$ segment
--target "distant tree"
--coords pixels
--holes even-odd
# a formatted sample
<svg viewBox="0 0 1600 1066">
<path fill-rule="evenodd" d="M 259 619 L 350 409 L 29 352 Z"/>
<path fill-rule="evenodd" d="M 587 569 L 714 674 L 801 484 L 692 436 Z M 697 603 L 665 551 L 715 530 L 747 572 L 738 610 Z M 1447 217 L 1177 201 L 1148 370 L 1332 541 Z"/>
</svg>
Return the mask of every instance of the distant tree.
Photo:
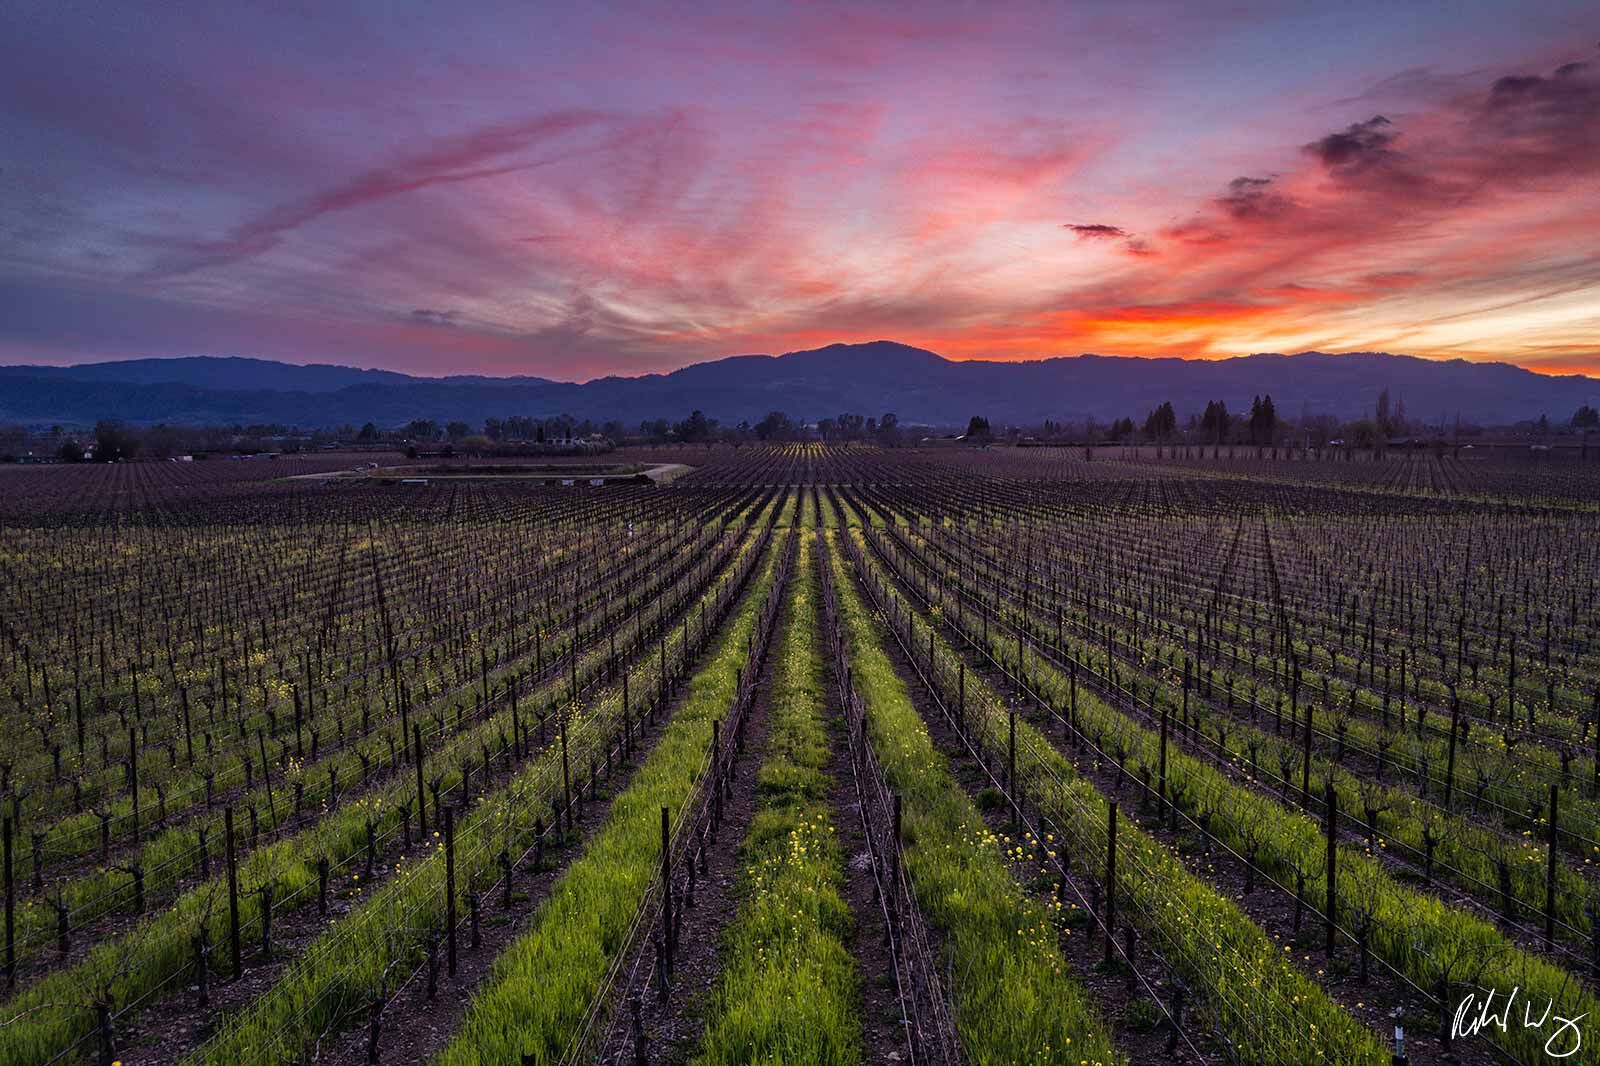
<svg viewBox="0 0 1600 1066">
<path fill-rule="evenodd" d="M 1600 428 L 1600 411 L 1587 403 L 1578 408 L 1571 420 L 1571 425 L 1578 429 L 1591 429 Z"/>
<path fill-rule="evenodd" d="M 657 419 L 640 421 L 640 434 L 649 440 L 657 442 L 666 440 L 671 430 L 671 426 L 668 420 L 664 418 L 655 418 Z"/>
<path fill-rule="evenodd" d="M 1114 443 L 1119 443 L 1131 437 L 1134 432 L 1134 422 L 1130 417 L 1112 421 L 1107 433 L 1108 439 Z"/>
<path fill-rule="evenodd" d="M 140 441 L 134 433 L 118 422 L 106 420 L 97 423 L 95 430 L 96 443 L 95 450 L 95 457 L 97 461 L 115 462 L 132 458 L 138 453 Z"/>
<path fill-rule="evenodd" d="M 1392 435 L 1391 407 L 1388 389 L 1384 389 L 1380 393 L 1376 405 L 1374 422 L 1379 432 L 1385 437 Z"/>
<path fill-rule="evenodd" d="M 58 450 L 58 456 L 62 461 L 72 463 L 81 462 L 84 457 L 84 449 L 81 443 L 75 438 L 69 437 L 62 442 Z"/>
<path fill-rule="evenodd" d="M 484 436 L 493 441 L 498 441 L 502 439 L 504 432 L 504 426 L 502 422 L 499 418 L 490 417 L 485 419 L 484 424 Z"/>
<path fill-rule="evenodd" d="M 357 441 L 363 443 L 370 443 L 378 440 L 378 432 L 375 424 L 371 422 L 366 422 L 357 435 Z"/>
<path fill-rule="evenodd" d="M 1164 441 L 1176 431 L 1177 418 L 1171 402 L 1164 402 L 1149 413 L 1144 424 L 1143 431 L 1147 438 L 1159 442 Z"/>
<path fill-rule="evenodd" d="M 1210 401 L 1207 406 L 1199 426 L 1211 439 L 1214 443 L 1219 444 L 1227 438 L 1231 424 L 1231 420 L 1225 401 Z"/>
<path fill-rule="evenodd" d="M 817 423 L 817 430 L 818 434 L 825 442 L 835 438 L 838 434 L 839 430 L 837 421 L 833 418 L 822 418 Z"/>
<path fill-rule="evenodd" d="M 974 415 L 970 418 L 966 433 L 966 438 L 988 440 L 992 435 L 990 423 L 986 416 Z"/>
<path fill-rule="evenodd" d="M 716 420 L 710 419 L 701 411 L 697 409 L 686 419 L 676 423 L 673 430 L 680 441 L 691 443 L 705 442 L 712 438 L 717 425 Z"/>
<path fill-rule="evenodd" d="M 797 431 L 796 425 L 788 415 L 780 411 L 771 411 L 753 427 L 754 436 L 763 441 L 785 441 L 794 439 Z M 741 423 L 747 432 L 751 430 L 747 423 Z"/>
<path fill-rule="evenodd" d="M 1256 396 L 1253 401 L 1248 425 L 1251 443 L 1260 446 L 1272 445 L 1277 426 L 1277 419 L 1272 399 L 1269 394 L 1264 397 Z"/>
<path fill-rule="evenodd" d="M 446 435 L 450 441 L 455 442 L 461 441 L 471 433 L 471 428 L 467 423 L 460 421 L 452 421 L 447 424 L 445 429 Z"/>
<path fill-rule="evenodd" d="M 877 436 L 879 444 L 886 447 L 898 447 L 901 441 L 901 432 L 899 427 L 897 413 L 887 412 L 879 419 Z"/>
<path fill-rule="evenodd" d="M 406 435 L 413 440 L 426 441 L 432 441 L 438 436 L 438 424 L 430 419 L 415 419 L 406 426 Z"/>
<path fill-rule="evenodd" d="M 862 438 L 865 432 L 865 417 L 859 414 L 849 413 L 841 413 L 836 419 L 838 435 L 845 440 L 858 440 Z"/>
</svg>

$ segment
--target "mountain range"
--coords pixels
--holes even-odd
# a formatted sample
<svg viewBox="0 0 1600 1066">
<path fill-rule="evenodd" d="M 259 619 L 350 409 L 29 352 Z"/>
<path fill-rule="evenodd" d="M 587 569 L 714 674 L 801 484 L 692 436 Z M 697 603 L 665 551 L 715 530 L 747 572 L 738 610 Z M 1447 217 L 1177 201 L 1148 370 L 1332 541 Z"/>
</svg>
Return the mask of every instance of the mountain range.
<svg viewBox="0 0 1600 1066">
<path fill-rule="evenodd" d="M 566 415 L 631 424 L 654 417 L 680 418 L 696 408 L 725 422 L 755 420 L 776 409 L 805 422 L 846 412 L 874 415 L 894 411 L 904 424 L 964 425 L 971 414 L 983 414 L 995 424 L 1134 417 L 1170 399 L 1182 420 L 1215 399 L 1245 411 L 1256 394 L 1271 394 L 1281 418 L 1313 413 L 1348 419 L 1370 414 L 1384 388 L 1412 419 L 1508 423 L 1545 415 L 1563 422 L 1582 404 L 1600 405 L 1600 379 L 1576 375 L 1548 377 L 1506 364 L 1432 360 L 1385 353 L 1261 354 L 1214 360 L 1086 355 L 1017 362 L 950 360 L 930 351 L 890 341 L 834 345 L 776 356 L 742 355 L 692 365 L 670 373 L 564 382 L 535 377 L 418 377 L 390 371 L 230 357 L 139 359 L 58 367 L 0 366 L 0 422 L 86 424 L 108 417 L 141 424 L 280 424 L 311 428 L 363 424 L 397 426 L 417 417 L 480 423 L 486 417 Z"/>
</svg>

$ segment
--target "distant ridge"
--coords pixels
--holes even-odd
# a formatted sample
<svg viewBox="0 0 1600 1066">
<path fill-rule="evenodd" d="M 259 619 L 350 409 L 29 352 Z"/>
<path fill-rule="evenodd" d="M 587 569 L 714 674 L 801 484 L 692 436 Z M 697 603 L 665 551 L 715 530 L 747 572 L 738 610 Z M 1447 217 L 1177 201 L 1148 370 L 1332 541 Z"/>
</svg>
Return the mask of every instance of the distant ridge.
<svg viewBox="0 0 1600 1066">
<path fill-rule="evenodd" d="M 295 364 L 264 359 L 241 357 L 200 356 L 179 358 L 152 358 L 79 364 L 65 367 L 25 366 L 0 366 L 0 380 L 13 376 L 46 377 L 81 382 L 119 382 L 141 384 L 178 384 L 225 391 L 263 391 L 330 392 L 354 385 L 429 382 L 475 383 L 505 381 L 549 385 L 548 379 L 527 377 L 501 379 L 479 376 L 461 376 L 445 378 L 423 378 L 380 369 L 363 369 L 327 364 Z"/>
<path fill-rule="evenodd" d="M 697 408 L 726 422 L 757 419 L 773 409 L 807 421 L 848 411 L 871 415 L 894 411 L 906 423 L 953 425 L 979 412 L 997 423 L 1136 417 L 1170 399 L 1182 420 L 1217 398 L 1246 411 L 1254 394 L 1271 394 L 1281 415 L 1296 418 L 1304 411 L 1350 418 L 1370 414 L 1383 388 L 1415 419 L 1506 423 L 1543 416 L 1563 422 L 1583 403 L 1600 405 L 1600 378 L 1544 376 L 1508 364 L 1441 361 L 1384 353 L 1270 353 L 1216 360 L 1085 355 L 1015 362 L 946 359 L 933 352 L 890 341 L 834 345 L 776 356 L 744 354 L 689 366 L 668 374 L 603 378 L 580 384 L 533 377 L 417 377 L 390 371 L 230 357 L 142 359 L 61 367 L 0 366 L 0 422 L 83 424 L 110 417 L 137 423 L 207 424 L 272 423 L 314 428 L 375 422 L 386 427 L 421 417 L 479 423 L 488 416 L 565 414 L 598 420 L 680 417 Z"/>
</svg>

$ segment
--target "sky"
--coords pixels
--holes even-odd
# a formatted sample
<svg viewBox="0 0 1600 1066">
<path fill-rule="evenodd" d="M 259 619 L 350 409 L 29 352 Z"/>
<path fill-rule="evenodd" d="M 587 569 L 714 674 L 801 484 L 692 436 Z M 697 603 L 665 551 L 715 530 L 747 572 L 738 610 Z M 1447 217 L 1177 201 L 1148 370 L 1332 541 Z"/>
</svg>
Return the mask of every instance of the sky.
<svg viewBox="0 0 1600 1066">
<path fill-rule="evenodd" d="M 212 354 L 383 367 L 418 374 L 530 374 L 571 380 L 668 370 L 708 359 L 887 337 L 959 358 L 1028 359 L 1085 353 L 1216 358 L 1261 351 L 1382 351 L 1515 363 L 1543 373 L 1600 372 L 1600 13 L 1584 2 L 1181 2 L 790 5 L 312 2 L 0 0 L 0 364 Z"/>
</svg>

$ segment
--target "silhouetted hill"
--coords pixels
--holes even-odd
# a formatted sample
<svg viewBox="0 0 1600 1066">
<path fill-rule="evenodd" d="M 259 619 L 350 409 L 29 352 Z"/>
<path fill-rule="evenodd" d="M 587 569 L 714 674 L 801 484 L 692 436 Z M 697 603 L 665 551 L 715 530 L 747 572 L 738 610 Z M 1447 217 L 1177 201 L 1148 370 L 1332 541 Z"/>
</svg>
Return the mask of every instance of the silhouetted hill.
<svg viewBox="0 0 1600 1066">
<path fill-rule="evenodd" d="M 363 369 L 325 364 L 293 364 L 257 358 L 203 356 L 199 357 L 138 359 L 81 364 L 63 367 L 21 366 L 0 367 L 0 381 L 19 376 L 49 378 L 78 382 L 117 382 L 150 385 L 171 384 L 226 391 L 330 392 L 356 385 L 400 385 L 422 382 L 462 384 L 500 383 L 507 381 L 531 384 L 549 384 L 547 379 L 529 377 L 493 378 L 475 374 L 432 379 L 379 369 Z"/>
<path fill-rule="evenodd" d="M 103 417 L 146 423 L 278 423 L 314 427 L 375 422 L 393 426 L 418 417 L 479 423 L 487 416 L 568 414 L 600 420 L 681 417 L 696 408 L 727 422 L 754 421 L 773 409 L 807 421 L 848 411 L 871 415 L 894 411 L 903 422 L 954 425 L 979 412 L 999 423 L 1131 416 L 1139 419 L 1159 402 L 1172 400 L 1181 419 L 1219 398 L 1235 410 L 1247 410 L 1254 394 L 1271 394 L 1282 417 L 1297 417 L 1306 411 L 1351 418 L 1369 414 L 1385 387 L 1413 419 L 1506 423 L 1542 415 L 1564 421 L 1582 403 L 1600 404 L 1600 378 L 1542 376 L 1507 364 L 1437 361 L 1383 353 L 1258 355 L 1212 361 L 1084 355 L 1023 362 L 949 361 L 929 351 L 884 340 L 773 355 L 742 355 L 693 365 L 668 374 L 602 378 L 581 384 L 526 377 L 415 377 L 393 372 L 330 366 L 298 366 L 257 359 L 151 359 L 57 368 L 0 367 L 0 421 L 87 423 Z"/>
<path fill-rule="evenodd" d="M 145 385 L 174 384 L 225 391 L 247 391 L 254 390 L 328 392 L 359 383 L 404 383 L 408 376 L 384 370 L 367 370 L 322 364 L 296 365 L 261 359 L 234 357 L 196 357 L 188 358 L 142 359 L 84 364 L 65 367 L 0 367 L 0 381 L 19 375 L 75 382 L 119 382 Z"/>
</svg>

